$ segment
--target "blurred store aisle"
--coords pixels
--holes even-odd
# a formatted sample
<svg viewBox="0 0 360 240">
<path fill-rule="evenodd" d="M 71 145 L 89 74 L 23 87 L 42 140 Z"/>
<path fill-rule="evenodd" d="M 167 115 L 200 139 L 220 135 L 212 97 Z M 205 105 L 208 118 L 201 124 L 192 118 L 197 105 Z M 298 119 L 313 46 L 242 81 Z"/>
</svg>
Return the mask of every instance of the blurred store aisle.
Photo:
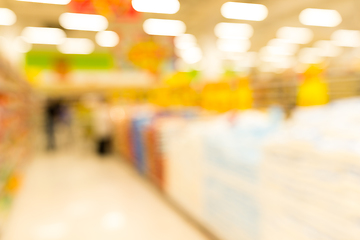
<svg viewBox="0 0 360 240">
<path fill-rule="evenodd" d="M 59 154 L 45 155 L 37 159 L 29 168 L 24 185 L 16 201 L 8 226 L 5 231 L 3 240 L 110 240 L 114 239 L 131 240 L 202 240 L 206 239 L 200 232 L 180 216 L 162 200 L 160 196 L 123 162 L 111 157 L 100 159 L 90 154 L 73 152 L 63 153 Z"/>
</svg>

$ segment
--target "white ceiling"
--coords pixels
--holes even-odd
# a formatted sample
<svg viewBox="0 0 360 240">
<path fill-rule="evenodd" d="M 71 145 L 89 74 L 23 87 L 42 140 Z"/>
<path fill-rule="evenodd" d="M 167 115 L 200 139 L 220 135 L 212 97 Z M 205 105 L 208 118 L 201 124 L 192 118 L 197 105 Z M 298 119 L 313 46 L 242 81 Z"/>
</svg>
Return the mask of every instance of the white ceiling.
<svg viewBox="0 0 360 240">
<path fill-rule="evenodd" d="M 270 1 L 260 0 L 258 1 L 245 1 L 250 2 L 262 3 L 267 6 L 269 10 L 269 15 L 263 22 L 247 22 L 255 28 L 254 36 L 251 38 L 252 46 L 250 51 L 257 51 L 271 39 L 275 37 L 277 29 L 283 26 L 302 26 L 298 19 L 300 12 L 307 7 L 337 9 L 343 18 L 343 22 L 337 28 L 309 27 L 314 31 L 315 35 L 314 41 L 322 39 L 329 39 L 332 32 L 337 29 L 360 29 L 360 19 L 357 9 L 360 9 L 360 0 L 274 0 Z M 227 0 L 180 0 L 181 8 L 179 12 L 175 15 L 153 14 L 143 14 L 143 19 L 138 23 L 127 24 L 121 23 L 112 23 L 109 28 L 116 29 L 120 29 L 124 35 L 142 32 L 142 24 L 143 20 L 149 17 L 179 19 L 184 21 L 187 26 L 187 32 L 195 35 L 199 39 L 200 45 L 206 42 L 215 44 L 216 39 L 213 30 L 216 24 L 220 22 L 244 22 L 246 21 L 228 20 L 221 16 L 220 11 L 221 6 Z M 18 15 L 18 21 L 15 27 L 18 35 L 24 26 L 47 26 L 54 27 L 59 26 L 58 21 L 60 14 L 67 11 L 67 6 L 20 2 L 13 0 L 0 0 L 0 7 L 6 7 L 11 9 Z M 91 32 L 71 31 L 67 31 L 68 37 L 88 37 L 94 39 L 95 33 Z M 0 31 L 3 32 L 10 27 L 0 27 Z"/>
</svg>

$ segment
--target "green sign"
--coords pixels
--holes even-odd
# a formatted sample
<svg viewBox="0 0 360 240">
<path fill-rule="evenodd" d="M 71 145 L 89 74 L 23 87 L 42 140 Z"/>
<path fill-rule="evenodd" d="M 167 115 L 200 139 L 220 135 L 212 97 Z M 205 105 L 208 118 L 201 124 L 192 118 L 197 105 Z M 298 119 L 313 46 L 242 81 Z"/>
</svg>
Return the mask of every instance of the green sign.
<svg viewBox="0 0 360 240">
<path fill-rule="evenodd" d="M 25 62 L 27 67 L 37 67 L 45 69 L 53 69 L 59 61 L 66 61 L 72 70 L 101 70 L 112 69 L 114 66 L 114 57 L 109 53 L 95 53 L 87 55 L 67 55 L 56 52 L 46 51 L 31 51 L 26 54 L 26 58 Z"/>
</svg>

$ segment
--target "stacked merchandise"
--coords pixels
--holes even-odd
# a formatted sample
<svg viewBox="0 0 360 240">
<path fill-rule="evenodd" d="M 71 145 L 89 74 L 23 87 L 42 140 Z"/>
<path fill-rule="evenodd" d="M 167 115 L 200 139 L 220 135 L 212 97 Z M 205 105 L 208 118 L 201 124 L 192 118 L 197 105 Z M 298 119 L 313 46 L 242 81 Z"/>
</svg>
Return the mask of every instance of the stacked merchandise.
<svg viewBox="0 0 360 240">
<path fill-rule="evenodd" d="M 237 113 L 228 113 L 218 117 L 208 117 L 204 119 L 187 120 L 173 127 L 171 137 L 168 137 L 165 148 L 166 169 L 165 174 L 166 194 L 186 212 L 221 239 L 229 240 L 236 239 L 259 239 L 261 224 L 261 203 L 259 195 L 260 185 L 260 173 L 262 161 L 261 149 L 266 138 L 275 132 L 282 122 L 282 112 L 278 109 L 271 109 L 266 113 L 250 110 Z"/>
<path fill-rule="evenodd" d="M 260 172 L 262 161 L 261 148 L 265 139 L 277 130 L 282 120 L 282 112 L 277 109 L 272 109 L 266 113 L 250 110 L 237 113 L 228 113 L 219 117 L 213 116 L 202 116 L 189 111 L 179 111 L 166 116 L 160 116 L 153 115 L 152 121 L 145 121 L 146 117 L 133 111 L 130 122 L 142 120 L 145 124 L 134 132 L 147 141 L 134 141 L 130 144 L 133 149 L 135 144 L 143 144 L 134 148 L 138 150 L 145 149 L 144 154 L 140 155 L 146 166 L 137 170 L 141 172 L 145 171 L 156 184 L 161 186 L 168 197 L 180 208 L 216 235 L 225 240 L 240 239 L 259 239 L 262 223 L 261 215 L 260 184 Z M 121 125 L 123 130 L 125 125 Z"/>
<path fill-rule="evenodd" d="M 117 122 L 117 135 L 118 149 L 123 157 L 131 162 L 140 173 L 149 177 L 160 189 L 164 189 L 164 181 L 165 175 L 164 170 L 165 166 L 164 151 L 165 142 L 167 142 L 167 129 L 171 127 L 172 123 L 176 123 L 184 119 L 192 118 L 197 115 L 197 111 L 192 109 L 172 110 L 158 110 L 146 107 L 133 107 L 126 110 L 127 115 Z"/>
<path fill-rule="evenodd" d="M 279 129 L 283 119 L 283 115 L 281 110 L 277 108 L 272 108 L 265 112 L 250 110 L 245 111 L 238 114 L 230 113 L 212 122 L 204 135 L 203 141 L 204 145 L 205 157 L 203 186 L 204 204 L 204 217 L 206 220 L 206 225 L 218 236 L 222 239 L 259 239 L 261 231 L 261 207 L 259 191 L 260 191 L 260 171 L 262 163 L 262 148 L 265 140 Z"/>
<path fill-rule="evenodd" d="M 29 91 L 28 86 L 15 74 L 10 70 L 11 68 L 4 60 L 0 59 L 0 145 L 0 226 L 2 226 L 8 212 L 11 203 L 18 186 L 21 174 L 21 168 L 25 160 L 30 157 L 29 149 L 28 135 L 30 130 L 29 123 L 30 110 Z"/>
<path fill-rule="evenodd" d="M 117 122 L 117 128 L 116 135 L 118 142 L 117 146 L 118 150 L 127 161 L 132 161 L 133 157 L 131 151 L 131 147 L 130 143 L 132 142 L 131 139 L 130 122 L 131 124 L 130 118 L 126 115 Z"/>
<path fill-rule="evenodd" d="M 140 113 L 133 118 L 131 122 L 131 135 L 132 145 L 131 143 L 132 149 L 132 155 L 135 162 L 135 165 L 138 171 L 143 174 L 146 174 L 148 170 L 147 161 L 147 154 L 145 144 L 145 133 L 147 128 L 150 124 L 152 120 L 152 115 L 148 113 Z"/>
<path fill-rule="evenodd" d="M 169 122 L 165 125 L 161 132 L 166 142 L 164 140 L 165 178 L 165 192 L 176 205 L 192 217 L 202 224 L 204 224 L 204 216 L 203 212 L 204 206 L 203 192 L 204 166 L 204 161 L 203 136 L 209 120 L 207 119 L 197 119 L 191 120 L 179 119 L 176 121 Z"/>
<path fill-rule="evenodd" d="M 358 239 L 360 232 L 359 224 L 360 214 L 358 203 L 360 199 L 360 180 L 359 176 L 360 168 L 360 127 L 359 122 L 360 99 L 338 101 L 326 106 L 298 109 L 294 114 L 292 118 L 277 135 L 270 139 L 266 147 L 262 174 L 264 218 L 264 240 L 281 239 L 304 239 L 308 240 L 317 239 Z"/>
<path fill-rule="evenodd" d="M 144 141 L 145 148 L 147 167 L 147 174 L 152 182 L 158 187 L 163 190 L 164 188 L 164 182 L 165 172 L 164 174 L 165 163 L 163 153 L 163 144 L 164 138 L 161 132 L 165 125 L 170 122 L 171 116 L 167 116 L 167 114 L 157 114 L 155 118 L 153 119 L 151 124 L 146 128 L 144 132 L 145 142 Z"/>
<path fill-rule="evenodd" d="M 145 150 L 147 154 L 148 172 L 149 177 L 151 181 L 155 183 L 155 185 L 162 189 L 163 187 L 163 160 L 159 145 L 160 143 L 158 133 L 158 127 L 155 125 L 150 125 L 145 131 Z"/>
</svg>

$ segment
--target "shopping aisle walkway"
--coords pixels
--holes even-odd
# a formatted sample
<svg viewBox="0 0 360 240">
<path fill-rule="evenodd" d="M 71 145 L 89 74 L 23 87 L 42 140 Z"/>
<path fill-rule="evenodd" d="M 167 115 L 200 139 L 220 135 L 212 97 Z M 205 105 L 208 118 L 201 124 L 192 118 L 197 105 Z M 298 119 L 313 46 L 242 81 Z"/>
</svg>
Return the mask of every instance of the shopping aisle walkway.
<svg viewBox="0 0 360 240">
<path fill-rule="evenodd" d="M 126 164 L 115 158 L 100 159 L 90 154 L 78 153 L 62 153 L 39 157 L 28 169 L 24 185 L 17 198 L 3 240 L 116 240 L 202 240 L 206 239 L 200 232 L 168 206 L 152 187 L 142 179 Z"/>
</svg>

